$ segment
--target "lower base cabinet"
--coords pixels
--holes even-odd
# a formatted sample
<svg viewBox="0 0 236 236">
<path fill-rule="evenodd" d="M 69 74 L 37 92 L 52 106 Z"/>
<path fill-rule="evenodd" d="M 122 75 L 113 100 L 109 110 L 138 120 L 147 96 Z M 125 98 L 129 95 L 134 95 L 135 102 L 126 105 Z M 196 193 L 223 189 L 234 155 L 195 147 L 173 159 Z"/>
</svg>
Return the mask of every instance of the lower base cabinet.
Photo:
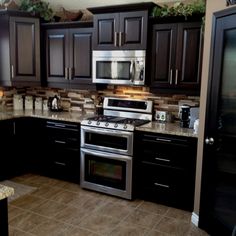
<svg viewBox="0 0 236 236">
<path fill-rule="evenodd" d="M 196 146 L 197 142 L 196 138 L 187 138 L 178 136 L 164 135 L 137 131 L 135 135 L 135 141 L 134 145 L 135 149 L 135 180 L 134 187 L 137 196 L 148 200 L 182 209 L 191 211 L 193 210 L 194 194 L 195 180 Z"/>
<path fill-rule="evenodd" d="M 47 120 L 45 125 L 46 135 L 46 144 L 48 152 L 47 168 L 46 170 L 49 175 L 57 178 L 69 180 L 74 182 L 79 183 L 80 179 L 80 125 L 76 123 L 56 121 Z"/>
</svg>

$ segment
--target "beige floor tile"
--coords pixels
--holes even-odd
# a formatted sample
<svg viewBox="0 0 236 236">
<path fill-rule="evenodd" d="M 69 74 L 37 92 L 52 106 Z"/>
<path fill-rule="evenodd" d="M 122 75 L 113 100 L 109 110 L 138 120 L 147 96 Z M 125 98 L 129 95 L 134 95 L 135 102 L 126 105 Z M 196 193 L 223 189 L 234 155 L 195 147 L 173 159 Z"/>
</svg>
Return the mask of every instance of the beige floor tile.
<svg viewBox="0 0 236 236">
<path fill-rule="evenodd" d="M 9 222 L 10 226 L 24 231 L 28 231 L 39 225 L 47 220 L 47 218 L 43 217 L 33 213 L 27 212 L 24 213 L 17 216 L 11 220 Z"/>
<path fill-rule="evenodd" d="M 169 207 L 155 203 L 151 202 L 143 201 L 145 202 L 143 202 L 139 205 L 137 209 L 153 213 L 157 214 L 162 215 L 166 214 L 169 208 Z"/>
<path fill-rule="evenodd" d="M 54 185 L 57 187 L 63 188 L 65 190 L 77 193 L 85 191 L 81 189 L 79 184 L 73 183 L 62 181 L 60 182 L 59 182 L 56 184 Z"/>
<path fill-rule="evenodd" d="M 158 222 L 160 221 L 163 216 L 147 212 L 138 210 L 134 210 L 125 220 L 125 222 L 132 224 L 136 224 L 141 226 L 146 227 L 150 229 Z"/>
<path fill-rule="evenodd" d="M 36 196 L 29 194 L 30 195 L 26 195 L 19 198 L 11 202 L 11 205 L 13 205 L 17 207 L 26 209 L 28 210 L 33 208 L 43 203 L 44 201 L 45 203 L 45 199 L 40 198 Z"/>
<path fill-rule="evenodd" d="M 65 209 L 66 209 L 66 205 L 52 201 L 47 201 L 43 203 L 36 207 L 31 209 L 34 212 L 43 216 L 49 217 L 53 217 L 59 213 L 61 211 Z"/>
<path fill-rule="evenodd" d="M 147 229 L 143 227 L 137 225 L 125 223 L 120 223 L 115 229 L 111 231 L 108 235 L 113 236 L 141 236 L 146 235 L 147 231 Z"/>
<path fill-rule="evenodd" d="M 50 220 L 46 221 L 37 227 L 36 227 L 29 231 L 33 234 L 39 236 L 62 236 L 66 235 L 65 231 L 66 232 L 70 226 L 65 224 L 64 223 L 53 220 Z"/>
<path fill-rule="evenodd" d="M 19 215 L 25 212 L 23 209 L 19 208 L 16 207 L 12 205 L 8 205 L 8 219 L 9 221 Z"/>
<path fill-rule="evenodd" d="M 161 232 L 154 230 L 152 230 L 148 232 L 146 236 L 169 236 L 169 234 Z"/>
<path fill-rule="evenodd" d="M 96 211 L 99 214 L 113 217 L 119 220 L 121 220 L 128 216 L 132 211 L 134 209 L 123 205 L 110 202 L 108 202 Z"/>
<path fill-rule="evenodd" d="M 59 188 L 54 187 L 50 186 L 45 186 L 45 185 L 39 188 L 35 191 L 32 194 L 32 195 L 47 199 L 53 198 L 55 195 L 63 191 L 64 190 L 62 190 Z"/>
<path fill-rule="evenodd" d="M 187 235 L 191 227 L 190 223 L 176 219 L 173 218 L 163 217 L 157 224 L 154 229 L 159 231 L 162 232 L 172 235 L 178 236 L 182 236 Z"/>
<path fill-rule="evenodd" d="M 95 232 L 99 234 L 104 235 L 110 232 L 117 226 L 120 221 L 114 218 L 108 216 L 96 214 L 94 214 L 92 215 L 87 217 L 78 225 L 82 228 L 87 229 L 91 231 Z"/>
<path fill-rule="evenodd" d="M 196 225 L 191 224 L 191 226 L 190 230 L 188 234 L 188 236 L 208 236 L 209 234 L 203 230 L 195 226 Z"/>
<path fill-rule="evenodd" d="M 61 190 L 60 192 L 55 195 L 49 198 L 52 200 L 60 203 L 66 204 L 69 204 L 79 197 L 79 194 L 72 192 Z"/>
<path fill-rule="evenodd" d="M 22 231 L 21 230 L 10 227 L 9 228 L 9 236 L 34 236 L 32 234 Z"/>
<path fill-rule="evenodd" d="M 78 227 L 72 227 L 72 228 L 67 230 L 66 232 L 66 236 L 98 236 L 98 234 L 96 234 L 90 231 L 83 229 L 82 229 Z"/>
<path fill-rule="evenodd" d="M 113 201 L 112 202 L 121 204 L 121 205 L 129 207 L 136 208 L 140 206 L 144 201 L 139 199 L 129 200 L 118 198 L 113 198 Z"/>
<path fill-rule="evenodd" d="M 90 214 L 90 210 L 89 212 L 87 209 L 72 207 L 74 206 L 69 206 L 55 216 L 55 218 L 56 220 L 71 224 L 76 226 L 81 222 L 84 217 Z"/>
<path fill-rule="evenodd" d="M 191 220 L 191 212 L 186 211 L 174 208 L 169 208 L 169 209 L 165 216 L 170 217 L 181 220 L 188 222 L 192 221 Z"/>
</svg>

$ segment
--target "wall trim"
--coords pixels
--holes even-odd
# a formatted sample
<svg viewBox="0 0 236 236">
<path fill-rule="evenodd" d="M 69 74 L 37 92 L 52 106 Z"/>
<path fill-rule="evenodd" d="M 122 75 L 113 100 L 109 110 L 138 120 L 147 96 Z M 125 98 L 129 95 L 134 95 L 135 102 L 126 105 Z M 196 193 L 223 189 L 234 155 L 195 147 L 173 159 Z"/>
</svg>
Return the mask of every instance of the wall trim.
<svg viewBox="0 0 236 236">
<path fill-rule="evenodd" d="M 199 219 L 199 217 L 196 213 L 192 212 L 191 221 L 194 225 L 198 227 Z"/>
</svg>

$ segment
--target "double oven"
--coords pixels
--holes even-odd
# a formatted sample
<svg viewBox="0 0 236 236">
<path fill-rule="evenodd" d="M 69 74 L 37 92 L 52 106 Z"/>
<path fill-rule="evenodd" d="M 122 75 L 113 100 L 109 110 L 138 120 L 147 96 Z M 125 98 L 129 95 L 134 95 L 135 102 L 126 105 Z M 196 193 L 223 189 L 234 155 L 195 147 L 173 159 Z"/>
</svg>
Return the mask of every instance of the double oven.
<svg viewBox="0 0 236 236">
<path fill-rule="evenodd" d="M 142 120 L 131 118 L 115 116 L 116 115 L 124 112 L 119 112 L 111 115 L 108 111 L 109 115 L 94 117 L 82 121 L 81 126 L 81 144 L 80 183 L 81 187 L 117 196 L 128 199 L 132 199 L 133 157 L 133 152 L 134 130 L 135 125 L 149 122 L 151 118 L 150 114 L 144 117 L 149 119 Z M 118 100 L 115 98 L 105 98 L 104 104 L 110 103 L 107 99 Z M 128 100 L 123 100 L 120 104 L 129 103 Z M 143 102 L 143 101 L 139 101 L 136 103 Z M 130 116 L 126 114 L 123 116 Z"/>
</svg>

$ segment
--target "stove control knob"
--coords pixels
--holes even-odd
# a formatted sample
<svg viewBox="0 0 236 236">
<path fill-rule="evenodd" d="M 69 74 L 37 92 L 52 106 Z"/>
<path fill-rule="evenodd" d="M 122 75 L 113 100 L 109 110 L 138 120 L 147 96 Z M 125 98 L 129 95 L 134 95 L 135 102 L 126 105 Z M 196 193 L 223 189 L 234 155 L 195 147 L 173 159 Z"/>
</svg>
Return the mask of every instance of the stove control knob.
<svg viewBox="0 0 236 236">
<path fill-rule="evenodd" d="M 124 124 L 124 127 L 122 128 L 127 129 L 127 124 Z"/>
<path fill-rule="evenodd" d="M 105 126 L 108 127 L 109 125 L 108 121 L 107 123 L 106 121 Z"/>
<path fill-rule="evenodd" d="M 96 125 L 100 125 L 100 123 L 101 122 L 97 121 Z"/>
<path fill-rule="evenodd" d="M 114 126 L 116 129 L 118 126 L 118 124 L 116 122 Z"/>
<path fill-rule="evenodd" d="M 90 120 L 89 119 L 88 124 L 91 124 L 93 122 Z"/>
</svg>

